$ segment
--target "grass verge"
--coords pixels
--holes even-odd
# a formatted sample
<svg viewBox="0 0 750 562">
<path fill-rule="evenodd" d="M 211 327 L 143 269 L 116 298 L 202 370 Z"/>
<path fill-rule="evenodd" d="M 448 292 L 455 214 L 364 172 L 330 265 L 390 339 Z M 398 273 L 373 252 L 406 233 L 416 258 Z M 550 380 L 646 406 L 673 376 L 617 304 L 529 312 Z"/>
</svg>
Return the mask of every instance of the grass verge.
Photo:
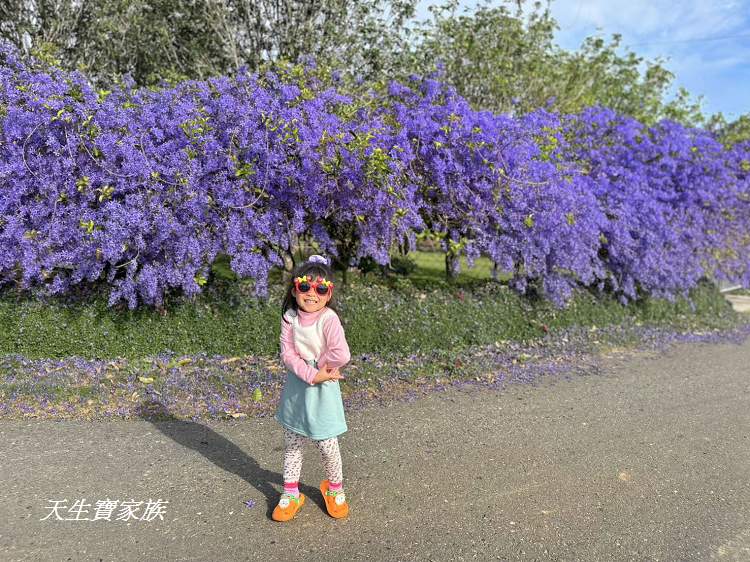
<svg viewBox="0 0 750 562">
<path fill-rule="evenodd" d="M 0 301 L 0 418 L 26 417 L 96 419 L 145 417 L 193 419 L 271 415 L 285 378 L 278 356 L 282 287 L 272 286 L 269 301 L 252 299 L 250 282 L 217 282 L 206 294 L 191 302 L 171 297 L 164 315 L 152 310 L 118 311 L 107 308 L 105 293 L 86 300 L 21 301 L 6 294 Z M 648 298 L 628 306 L 581 289 L 566 309 L 557 309 L 547 301 L 516 296 L 503 282 L 467 277 L 450 284 L 428 271 L 417 284 L 408 278 L 351 275 L 349 286 L 339 288 L 335 297 L 352 353 L 352 362 L 345 367 L 341 391 L 348 406 L 412 392 L 417 388 L 440 386 L 450 381 L 468 381 L 495 386 L 524 364 L 539 363 L 540 372 L 556 372 L 563 364 L 572 369 L 582 354 L 638 346 L 650 329 L 673 333 L 714 333 L 743 327 L 748 319 L 736 313 L 712 284 L 701 284 L 691 292 L 692 304 L 682 298 L 674 302 Z"/>
</svg>

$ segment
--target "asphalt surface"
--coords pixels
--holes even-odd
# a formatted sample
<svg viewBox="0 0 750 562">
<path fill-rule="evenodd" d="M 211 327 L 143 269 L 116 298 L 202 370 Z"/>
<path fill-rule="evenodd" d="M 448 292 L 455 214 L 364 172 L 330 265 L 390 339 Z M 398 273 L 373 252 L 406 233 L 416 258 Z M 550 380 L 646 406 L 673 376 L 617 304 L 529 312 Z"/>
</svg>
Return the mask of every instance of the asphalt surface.
<svg viewBox="0 0 750 562">
<path fill-rule="evenodd" d="M 269 519 L 282 487 L 282 431 L 273 419 L 206 423 L 0 421 L 0 560 L 175 560 L 217 561 L 268 560 L 595 560 L 750 560 L 750 338 L 742 344 L 677 344 L 665 353 L 646 352 L 603 359 L 600 374 L 578 375 L 567 381 L 545 377 L 539 386 L 511 385 L 504 390 L 452 389 L 413 401 L 347 413 L 349 431 L 340 438 L 350 516 L 338 521 L 327 516 L 317 487 L 325 475 L 316 446 L 307 444 L 300 487 L 308 499 L 294 520 L 282 524 Z M 96 500 L 120 501 L 109 519 L 94 520 Z M 125 500 L 144 501 L 129 521 L 117 520 Z M 147 500 L 168 501 L 162 514 L 142 519 Z M 91 505 L 70 511 L 77 499 Z"/>
</svg>

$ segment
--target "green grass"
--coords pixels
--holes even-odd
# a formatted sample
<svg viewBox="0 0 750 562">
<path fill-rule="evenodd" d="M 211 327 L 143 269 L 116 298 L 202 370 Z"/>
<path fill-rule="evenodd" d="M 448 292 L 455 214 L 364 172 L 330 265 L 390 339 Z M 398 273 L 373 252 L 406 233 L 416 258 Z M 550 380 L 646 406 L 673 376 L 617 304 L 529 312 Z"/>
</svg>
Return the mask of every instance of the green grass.
<svg viewBox="0 0 750 562">
<path fill-rule="evenodd" d="M 481 257 L 475 260 L 473 268 L 469 268 L 465 256 L 460 257 L 461 268 L 457 278 L 449 282 L 445 273 L 445 255 L 441 252 L 417 251 L 408 253 L 407 257 L 415 262 L 417 268 L 408 277 L 413 286 L 426 289 L 449 286 L 471 288 L 482 282 L 492 279 L 492 261 L 486 257 Z M 376 273 L 361 274 L 354 269 L 348 273 L 349 277 L 366 280 L 370 283 L 389 286 L 389 282 Z M 236 281 L 236 277 L 232 272 L 225 260 L 219 260 L 214 265 L 214 272 L 223 278 L 232 281 Z M 281 280 L 281 271 L 277 268 L 272 268 L 269 277 L 269 284 L 278 284 Z M 500 272 L 497 279 L 501 281 L 509 279 L 512 275 Z M 394 279 L 400 276 L 393 274 Z"/>
<path fill-rule="evenodd" d="M 418 269 L 408 277 L 415 285 L 426 286 L 431 282 L 445 282 L 445 259 L 444 254 L 437 252 L 409 252 L 407 256 L 415 261 Z M 475 280 L 491 280 L 492 262 L 489 258 L 481 257 L 475 260 L 473 269 L 468 267 L 465 256 L 460 256 L 461 267 L 456 282 L 460 285 L 472 285 Z M 509 274 L 498 275 L 498 280 L 506 280 L 510 278 Z"/>
<path fill-rule="evenodd" d="M 626 307 L 609 297 L 599 298 L 581 289 L 567 309 L 559 310 L 546 301 L 517 296 L 502 283 L 490 281 L 491 262 L 483 257 L 471 271 L 462 264 L 462 273 L 453 284 L 445 280 L 443 254 L 422 252 L 413 254 L 418 267 L 410 277 L 350 274 L 348 287 L 338 284 L 334 303 L 343 321 L 352 353 L 384 353 L 452 349 L 492 343 L 499 340 L 529 340 L 544 336 L 543 325 L 552 330 L 577 324 L 583 326 L 616 324 L 631 320 L 645 324 L 666 325 L 682 330 L 729 328 L 740 322 L 740 318 L 712 284 L 702 284 L 691 293 L 697 308 L 694 313 L 682 298 L 673 304 L 663 300 L 647 299 Z M 271 285 L 269 301 L 259 301 L 251 296 L 252 282 L 217 280 L 206 293 L 192 302 L 176 297 L 168 297 L 165 316 L 147 307 L 135 311 L 107 309 L 106 286 L 90 298 L 76 302 L 19 300 L 7 294 L 0 295 L 0 354 L 18 353 L 31 358 L 58 358 L 77 355 L 88 358 L 149 357 L 159 353 L 225 355 L 277 355 L 283 287 Z M 271 281 L 280 279 L 280 272 L 273 271 Z"/>
</svg>

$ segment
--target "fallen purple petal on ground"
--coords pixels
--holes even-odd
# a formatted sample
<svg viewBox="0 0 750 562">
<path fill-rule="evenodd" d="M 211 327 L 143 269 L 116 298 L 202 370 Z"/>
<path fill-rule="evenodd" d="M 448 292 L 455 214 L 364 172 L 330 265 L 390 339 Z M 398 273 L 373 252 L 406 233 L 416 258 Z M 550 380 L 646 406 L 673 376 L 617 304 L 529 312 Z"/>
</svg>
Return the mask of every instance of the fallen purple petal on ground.
<svg viewBox="0 0 750 562">
<path fill-rule="evenodd" d="M 240 424 L 245 417 L 267 418 L 273 416 L 287 375 L 277 358 L 248 356 L 230 358 L 200 354 L 179 357 L 185 363 L 169 369 L 164 355 L 141 359 L 87 360 L 79 357 L 33 360 L 17 355 L 0 356 L 0 397 L 0 419 L 46 418 L 51 419 L 111 419 L 160 418 L 190 420 L 218 419 Z M 677 343 L 742 343 L 750 334 L 750 322 L 723 332 L 717 329 L 689 332 L 680 332 L 667 328 L 628 323 L 597 328 L 575 326 L 548 332 L 541 339 L 528 342 L 506 341 L 437 353 L 418 352 L 381 354 L 369 353 L 354 357 L 348 366 L 350 374 L 341 384 L 345 408 L 352 412 L 373 404 L 387 405 L 391 400 L 413 402 L 421 395 L 450 388 L 480 387 L 490 390 L 503 390 L 510 384 L 538 385 L 542 378 L 571 380 L 572 376 L 601 375 L 601 354 L 621 355 L 651 350 L 663 351 Z M 262 393 L 260 402 L 252 396 L 256 389 Z M 143 383 L 143 377 L 153 378 L 153 382 Z"/>
</svg>

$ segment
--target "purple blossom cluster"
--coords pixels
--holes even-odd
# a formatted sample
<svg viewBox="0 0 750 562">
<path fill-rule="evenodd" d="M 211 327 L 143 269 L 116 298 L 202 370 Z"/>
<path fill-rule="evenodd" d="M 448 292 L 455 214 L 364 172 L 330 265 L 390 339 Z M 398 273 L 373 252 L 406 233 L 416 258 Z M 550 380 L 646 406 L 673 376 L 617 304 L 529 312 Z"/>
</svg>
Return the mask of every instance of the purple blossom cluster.
<svg viewBox="0 0 750 562">
<path fill-rule="evenodd" d="M 700 129 L 689 129 L 667 119 L 650 128 L 633 119 L 605 108 L 593 107 L 574 117 L 568 116 L 565 125 L 565 135 L 569 140 L 564 150 L 564 160 L 576 163 L 582 171 L 581 179 L 589 192 L 593 193 L 605 218 L 597 226 L 601 229 L 599 255 L 608 272 L 607 278 L 598 280 L 599 285 L 607 281 L 615 291 L 630 299 L 638 297 L 637 291 L 672 301 L 675 294 L 685 295 L 703 276 L 748 286 L 750 276 L 748 255 L 750 208 L 750 142 L 727 150 L 709 133 Z"/>
<path fill-rule="evenodd" d="M 706 277 L 750 286 L 750 144 L 725 149 L 707 132 L 665 120 L 652 128 L 604 108 L 593 107 L 577 115 L 557 115 L 542 109 L 517 118 L 473 109 L 454 89 L 432 77 L 415 77 L 356 97 L 344 95 L 335 84 L 320 79 L 312 62 L 257 74 L 241 70 L 235 75 L 156 89 L 136 89 L 126 80 L 122 88 L 98 91 L 80 74 L 40 68 L 6 45 L 0 51 L 0 287 L 12 284 L 49 295 L 64 294 L 76 286 L 105 281 L 110 288 L 109 303 L 161 305 L 165 294 L 173 288 L 188 296 L 201 293 L 217 255 L 228 255 L 233 272 L 254 279 L 257 296 L 267 296 L 269 269 L 282 266 L 295 234 L 313 237 L 322 251 L 352 265 L 365 256 L 385 265 L 394 242 L 416 248 L 416 236 L 427 231 L 439 237 L 450 261 L 486 255 L 512 276 L 511 287 L 524 294 L 531 283 L 558 306 L 564 306 L 578 285 L 616 293 L 624 304 L 644 293 L 672 299 Z"/>
</svg>

